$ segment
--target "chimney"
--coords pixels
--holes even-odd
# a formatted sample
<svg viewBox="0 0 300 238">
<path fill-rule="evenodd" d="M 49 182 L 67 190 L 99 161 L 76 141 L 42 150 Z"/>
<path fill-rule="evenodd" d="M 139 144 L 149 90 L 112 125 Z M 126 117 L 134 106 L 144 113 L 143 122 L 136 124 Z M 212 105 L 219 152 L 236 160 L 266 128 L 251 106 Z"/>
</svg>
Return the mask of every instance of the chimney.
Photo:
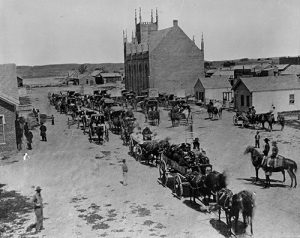
<svg viewBox="0 0 300 238">
<path fill-rule="evenodd" d="M 173 20 L 173 26 L 176 27 L 178 26 L 178 20 Z"/>
</svg>

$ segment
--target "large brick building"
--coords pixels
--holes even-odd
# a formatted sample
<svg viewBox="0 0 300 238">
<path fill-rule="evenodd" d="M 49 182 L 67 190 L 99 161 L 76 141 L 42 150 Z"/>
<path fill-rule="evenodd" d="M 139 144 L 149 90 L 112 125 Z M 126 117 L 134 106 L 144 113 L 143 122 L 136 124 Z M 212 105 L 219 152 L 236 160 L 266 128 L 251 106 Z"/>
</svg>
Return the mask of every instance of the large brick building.
<svg viewBox="0 0 300 238">
<path fill-rule="evenodd" d="M 194 41 L 189 38 L 178 25 L 178 20 L 173 20 L 173 26 L 162 30 L 158 30 L 158 16 L 156 10 L 156 22 L 153 21 L 153 14 L 151 11 L 151 22 L 142 22 L 141 17 L 141 11 L 139 17 L 139 23 L 137 23 L 137 18 L 135 14 L 135 34 L 132 34 L 132 41 L 128 43 L 127 34 L 123 34 L 124 42 L 125 89 L 134 91 L 139 94 L 144 90 L 150 88 L 157 88 L 159 92 L 174 93 L 181 89 L 185 89 L 187 94 L 193 94 L 195 84 L 198 78 L 204 75 L 204 47 L 203 36 L 201 42 L 201 49 L 198 48 Z"/>
<path fill-rule="evenodd" d="M 7 151 L 11 151 L 16 150 L 17 146 L 16 141 L 16 131 L 15 127 L 16 115 L 16 110 L 18 103 L 19 105 L 19 100 L 17 84 L 16 65 L 14 64 L 7 64 L 3 65 L 0 65 L 0 153 Z"/>
</svg>

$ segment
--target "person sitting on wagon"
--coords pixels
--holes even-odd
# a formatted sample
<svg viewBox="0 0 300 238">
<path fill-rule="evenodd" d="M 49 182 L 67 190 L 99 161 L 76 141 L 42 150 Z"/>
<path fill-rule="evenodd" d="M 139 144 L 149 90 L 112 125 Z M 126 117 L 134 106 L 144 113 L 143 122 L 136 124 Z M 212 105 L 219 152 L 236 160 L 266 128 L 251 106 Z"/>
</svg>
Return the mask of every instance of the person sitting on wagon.
<svg viewBox="0 0 300 238">
<path fill-rule="evenodd" d="M 143 136 L 143 140 L 151 140 L 152 138 L 151 137 L 152 133 L 150 129 L 148 128 L 150 127 L 146 127 L 142 132 Z"/>
</svg>

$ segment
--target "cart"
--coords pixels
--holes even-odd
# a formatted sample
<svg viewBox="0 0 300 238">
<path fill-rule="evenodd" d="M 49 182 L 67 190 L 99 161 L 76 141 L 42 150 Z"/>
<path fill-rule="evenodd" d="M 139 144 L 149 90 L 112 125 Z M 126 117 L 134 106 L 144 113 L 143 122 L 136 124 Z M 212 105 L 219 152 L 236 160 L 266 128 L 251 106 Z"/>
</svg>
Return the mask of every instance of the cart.
<svg viewBox="0 0 300 238">
<path fill-rule="evenodd" d="M 174 182 L 173 187 L 173 191 L 179 199 L 183 196 L 183 191 L 184 187 L 188 186 L 190 188 L 192 187 L 187 179 L 187 176 L 193 172 L 197 174 L 200 174 L 205 175 L 211 171 L 212 171 L 212 165 L 208 163 L 206 164 L 197 164 L 192 167 L 180 165 L 178 162 L 168 157 L 163 153 L 161 153 L 159 167 L 159 173 L 161 182 L 163 186 L 167 185 L 169 179 L 173 178 Z"/>
<path fill-rule="evenodd" d="M 112 106 L 110 110 L 109 123 L 109 127 L 112 132 L 117 134 L 121 133 L 122 127 L 122 119 L 125 111 L 122 107 L 118 106 Z"/>
<path fill-rule="evenodd" d="M 153 153 L 146 150 L 145 147 L 146 147 L 152 144 L 156 144 L 158 141 L 157 139 L 153 139 L 152 135 L 148 140 L 144 140 L 147 139 L 140 133 L 132 133 L 130 136 L 130 140 L 129 149 L 130 153 L 137 161 L 141 162 L 145 162 L 150 165 L 150 160 L 156 167 L 159 162 L 160 158 L 159 159 L 159 154 L 156 155 L 153 151 Z"/>
</svg>

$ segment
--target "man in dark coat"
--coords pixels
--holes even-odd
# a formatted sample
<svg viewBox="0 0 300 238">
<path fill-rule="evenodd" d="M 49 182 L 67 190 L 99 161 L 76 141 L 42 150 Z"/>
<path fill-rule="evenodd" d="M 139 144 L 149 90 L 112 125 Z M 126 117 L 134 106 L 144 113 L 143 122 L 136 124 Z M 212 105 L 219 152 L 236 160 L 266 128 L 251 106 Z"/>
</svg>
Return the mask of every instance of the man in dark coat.
<svg viewBox="0 0 300 238">
<path fill-rule="evenodd" d="M 42 123 L 41 122 L 40 130 L 40 134 L 42 138 L 42 141 L 47 141 L 46 134 L 47 129 L 45 125 Z"/>
<path fill-rule="evenodd" d="M 24 134 L 26 137 L 29 131 L 29 129 L 28 122 L 25 122 L 24 129 Z"/>
<path fill-rule="evenodd" d="M 27 145 L 28 149 L 27 147 L 28 150 L 32 150 L 32 144 L 31 146 L 32 143 L 33 135 L 31 131 L 28 131 L 26 135 L 27 141 Z"/>
<path fill-rule="evenodd" d="M 265 188 L 269 187 L 270 185 L 270 177 L 269 177 L 271 173 L 271 169 L 268 166 L 268 154 L 270 150 L 269 140 L 270 139 L 266 138 L 264 140 L 266 144 L 265 144 L 263 152 L 264 156 L 263 160 L 262 161 L 262 165 L 265 169 L 266 179 L 266 183 Z"/>
</svg>

